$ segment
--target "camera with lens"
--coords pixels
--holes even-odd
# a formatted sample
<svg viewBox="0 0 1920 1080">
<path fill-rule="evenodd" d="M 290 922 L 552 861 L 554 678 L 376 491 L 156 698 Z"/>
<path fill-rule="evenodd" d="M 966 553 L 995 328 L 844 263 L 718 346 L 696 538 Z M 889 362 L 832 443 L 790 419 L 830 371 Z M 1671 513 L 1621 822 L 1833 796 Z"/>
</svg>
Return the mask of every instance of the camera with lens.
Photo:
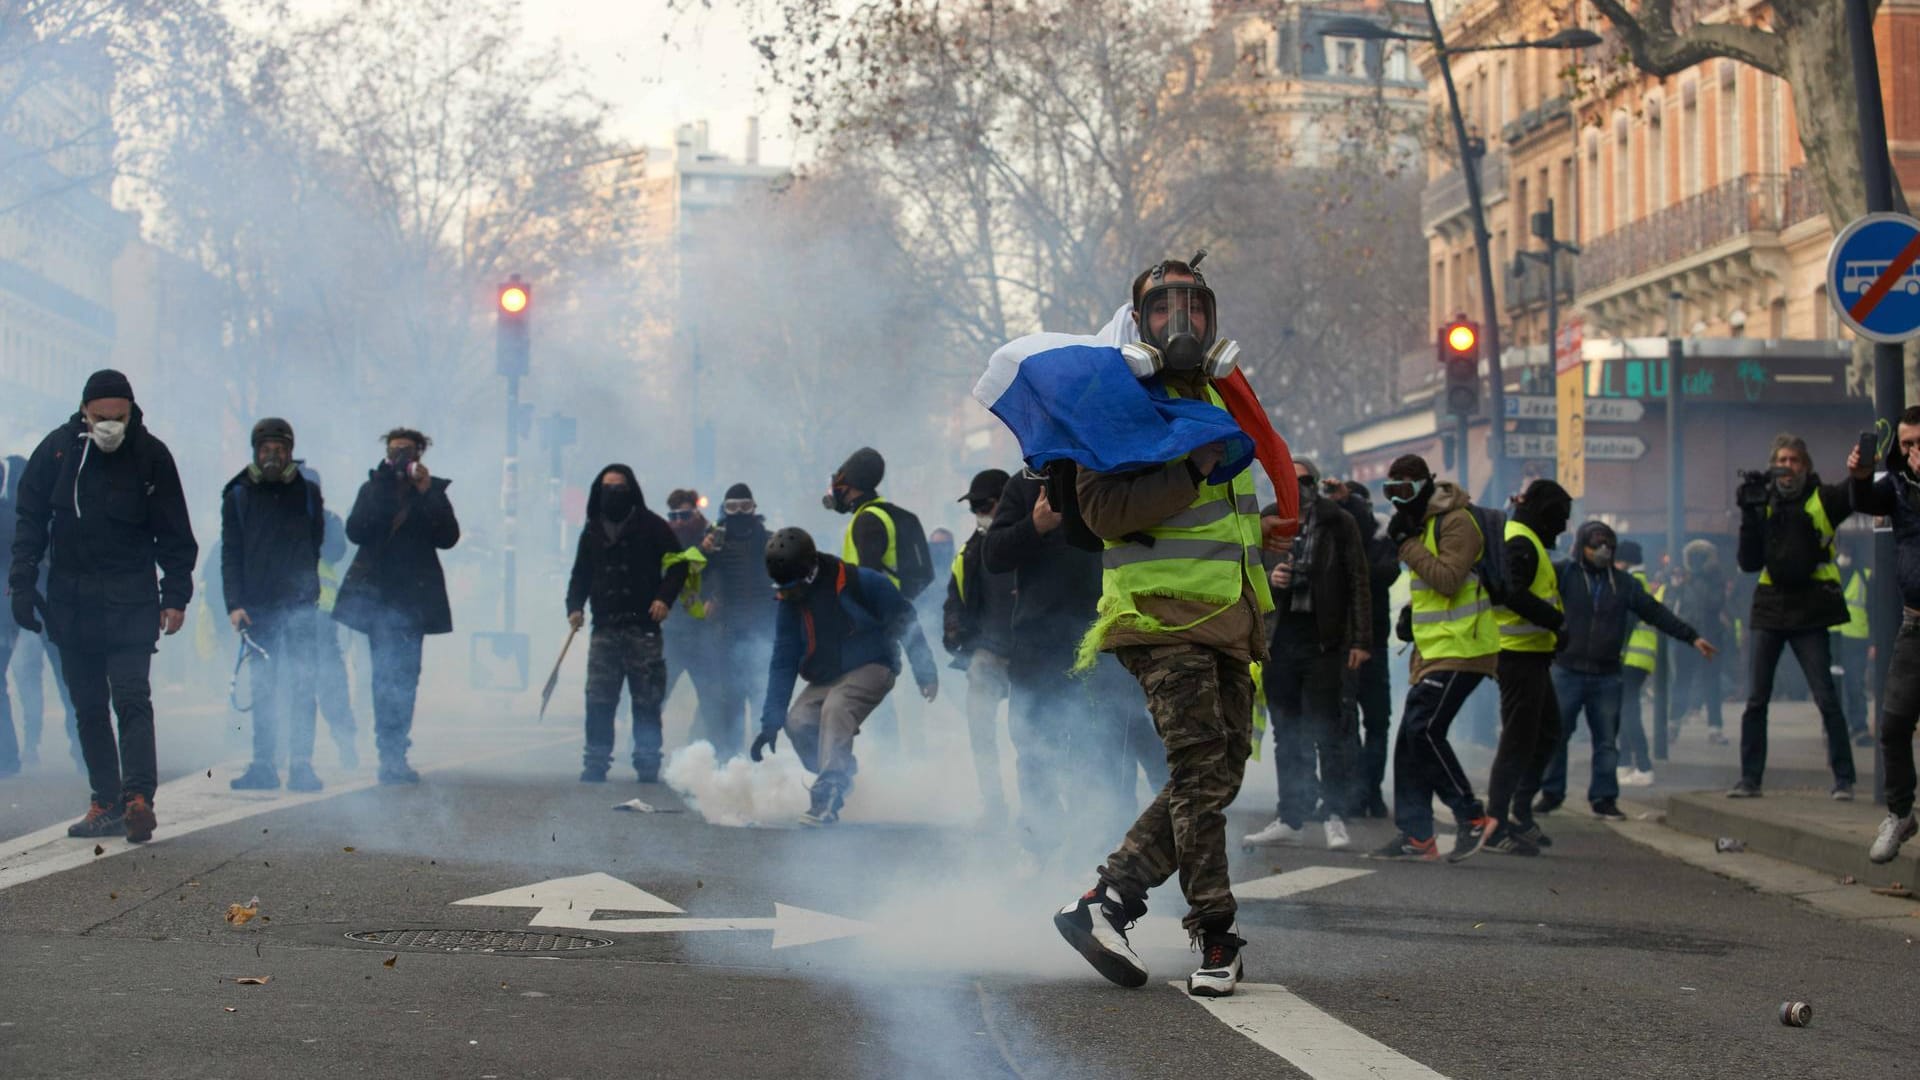
<svg viewBox="0 0 1920 1080">
<path fill-rule="evenodd" d="M 1285 606 L 1290 610 L 1307 610 L 1305 602 L 1310 595 L 1313 555 L 1316 539 L 1311 530 L 1303 528 L 1285 557 L 1290 576 L 1287 588 L 1289 603 Z"/>
<path fill-rule="evenodd" d="M 1742 470 L 1738 473 L 1740 483 L 1736 491 L 1736 504 L 1742 508 L 1760 508 L 1768 505 L 1773 482 L 1791 471 L 1780 467 L 1756 471 Z"/>
</svg>

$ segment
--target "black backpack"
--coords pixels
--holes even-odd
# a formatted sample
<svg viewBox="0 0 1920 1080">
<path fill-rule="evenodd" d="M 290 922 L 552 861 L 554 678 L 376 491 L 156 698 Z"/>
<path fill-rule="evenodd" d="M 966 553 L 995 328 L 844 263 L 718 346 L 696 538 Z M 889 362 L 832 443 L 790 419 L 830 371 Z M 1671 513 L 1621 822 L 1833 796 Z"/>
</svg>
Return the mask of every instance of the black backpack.
<svg viewBox="0 0 1920 1080">
<path fill-rule="evenodd" d="M 1489 598 L 1496 605 L 1503 603 L 1509 594 L 1511 586 L 1505 547 L 1506 514 L 1502 511 L 1470 504 L 1467 508 L 1482 533 L 1483 549 L 1473 568 Z"/>
<path fill-rule="evenodd" d="M 910 601 L 917 599 L 935 580 L 936 572 L 923 526 L 916 515 L 894 504 L 884 503 L 884 511 L 894 523 L 896 553 L 899 588 L 904 598 Z"/>
</svg>

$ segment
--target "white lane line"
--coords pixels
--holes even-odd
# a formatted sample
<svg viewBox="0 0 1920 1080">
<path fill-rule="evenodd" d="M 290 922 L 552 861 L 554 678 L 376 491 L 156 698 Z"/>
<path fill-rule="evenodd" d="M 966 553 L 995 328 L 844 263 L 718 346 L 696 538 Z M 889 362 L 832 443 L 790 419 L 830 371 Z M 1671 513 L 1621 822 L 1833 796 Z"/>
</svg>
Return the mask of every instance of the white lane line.
<svg viewBox="0 0 1920 1080">
<path fill-rule="evenodd" d="M 374 787 L 377 778 L 335 781 L 320 793 L 252 793 L 231 791 L 227 779 L 244 771 L 248 762 L 240 761 L 213 767 L 211 778 L 205 769 L 158 786 L 153 804 L 160 817 L 155 841 L 141 845 L 129 844 L 123 835 L 94 839 L 68 838 L 65 822 L 0 843 L 0 891 L 110 857 L 130 854 L 173 838 L 271 812 L 301 806 Z M 517 754 L 554 742 L 577 741 L 577 734 L 440 762 L 418 769 L 425 776 L 494 758 Z M 100 855 L 93 854 L 96 845 L 103 849 Z"/>
<path fill-rule="evenodd" d="M 1236 900 L 1276 900 L 1369 875 L 1375 871 L 1369 869 L 1333 866 L 1308 866 L 1252 881 L 1233 884 L 1232 890 Z"/>
<path fill-rule="evenodd" d="M 1242 982 L 1230 998 L 1191 998 L 1223 1023 L 1282 1058 L 1314 1080 L 1447 1080 L 1444 1076 L 1347 1025 L 1279 985 Z M 1185 995 L 1184 982 L 1170 983 Z"/>
</svg>

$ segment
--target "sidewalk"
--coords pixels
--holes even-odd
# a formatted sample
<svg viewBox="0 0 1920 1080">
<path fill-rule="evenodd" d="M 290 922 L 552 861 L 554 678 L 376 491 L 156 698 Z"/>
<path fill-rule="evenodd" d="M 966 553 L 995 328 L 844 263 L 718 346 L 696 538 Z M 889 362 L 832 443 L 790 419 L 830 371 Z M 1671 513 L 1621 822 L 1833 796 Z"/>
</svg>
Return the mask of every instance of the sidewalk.
<svg viewBox="0 0 1920 1080">
<path fill-rule="evenodd" d="M 1920 842 L 1910 842 L 1895 861 L 1880 867 L 1868 862 L 1867 851 L 1887 810 L 1873 802 L 1875 750 L 1861 746 L 1853 749 L 1858 780 L 1854 802 L 1834 802 L 1828 795 L 1832 780 L 1817 712 L 1810 703 L 1788 703 L 1771 709 L 1765 795 L 1756 799 L 1727 799 L 1724 793 L 1738 778 L 1738 709 L 1728 707 L 1726 732 L 1734 745 L 1713 746 L 1706 743 L 1706 728 L 1696 715 L 1669 748 L 1669 761 L 1655 763 L 1655 786 L 1622 789 L 1623 799 L 1665 808 L 1665 825 L 1707 839 L 1726 837 L 1744 842 L 1748 849 L 1837 877 L 1852 876 L 1862 885 L 1883 886 L 1897 883 L 1920 890 Z M 1575 740 L 1571 777 L 1584 778 L 1590 754 L 1582 752 L 1588 738 L 1583 731 Z M 1569 806 L 1582 794 L 1576 782 Z"/>
</svg>

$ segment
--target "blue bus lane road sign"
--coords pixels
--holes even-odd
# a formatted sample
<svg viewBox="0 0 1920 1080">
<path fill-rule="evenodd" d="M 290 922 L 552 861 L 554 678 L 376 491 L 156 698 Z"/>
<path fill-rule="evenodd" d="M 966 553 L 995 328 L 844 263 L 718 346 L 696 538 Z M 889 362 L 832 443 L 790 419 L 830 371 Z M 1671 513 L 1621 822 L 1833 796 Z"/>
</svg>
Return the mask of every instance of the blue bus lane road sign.
<svg viewBox="0 0 1920 1080">
<path fill-rule="evenodd" d="M 1855 220 L 1838 234 L 1829 252 L 1826 281 L 1829 299 L 1843 323 L 1863 337 L 1879 343 L 1896 344 L 1920 336 L 1920 220 L 1897 213 L 1872 213 Z"/>
</svg>

